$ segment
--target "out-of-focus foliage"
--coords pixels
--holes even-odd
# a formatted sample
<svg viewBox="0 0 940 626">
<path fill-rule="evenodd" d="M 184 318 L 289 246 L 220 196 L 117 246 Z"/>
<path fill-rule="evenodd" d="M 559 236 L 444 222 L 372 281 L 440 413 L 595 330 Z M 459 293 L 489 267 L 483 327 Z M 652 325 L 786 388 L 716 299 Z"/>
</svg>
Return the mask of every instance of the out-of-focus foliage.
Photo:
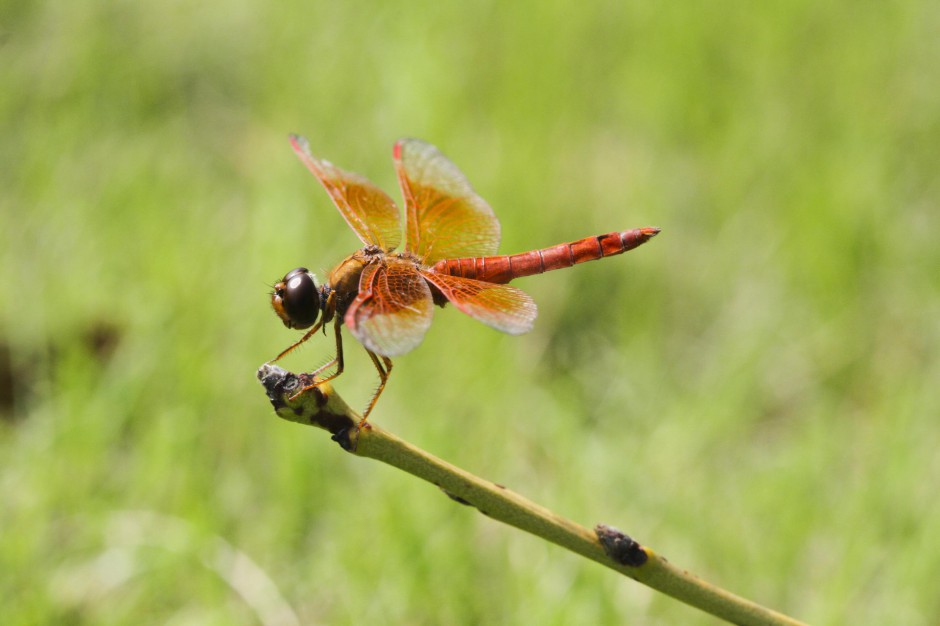
<svg viewBox="0 0 940 626">
<path fill-rule="evenodd" d="M 400 359 L 373 419 L 433 453 L 510 487 L 581 523 L 612 523 L 717 584 L 813 623 L 932 624 L 940 620 L 939 571 L 940 381 L 940 8 L 932 2 L 606 3 L 126 2 L 5 2 L 0 9 L 0 572 L 4 624 L 63 623 L 302 624 L 494 624 L 715 623 L 706 616 L 485 518 L 398 472 L 348 457 L 318 433 L 275 419 L 254 377 L 255 368 L 297 338 L 268 309 L 267 286 L 298 264 L 323 273 L 359 243 L 287 146 L 287 132 L 307 134 L 315 152 L 396 192 L 389 148 L 402 135 L 435 143 L 460 166 L 503 221 L 503 251 L 514 252 L 632 226 L 660 225 L 662 236 L 628 255 L 518 282 L 541 305 L 535 331 L 523 337 L 502 336 L 449 308 L 440 312 L 422 347 Z M 348 370 L 336 387 L 354 405 L 364 404 L 376 380 L 368 359 L 348 336 Z M 309 370 L 331 355 L 328 336 L 311 342 L 285 365 Z"/>
</svg>

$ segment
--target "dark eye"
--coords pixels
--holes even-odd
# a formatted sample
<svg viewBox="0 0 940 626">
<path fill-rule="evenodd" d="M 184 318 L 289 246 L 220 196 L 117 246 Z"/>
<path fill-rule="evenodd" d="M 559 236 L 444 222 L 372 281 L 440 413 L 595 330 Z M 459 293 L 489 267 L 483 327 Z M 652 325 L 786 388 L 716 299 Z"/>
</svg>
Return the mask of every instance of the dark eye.
<svg viewBox="0 0 940 626">
<path fill-rule="evenodd" d="M 275 285 L 272 297 L 272 306 L 285 325 L 290 328 L 306 328 L 311 326 L 316 322 L 320 309 L 320 295 L 312 274 L 305 268 L 297 268 L 288 273 L 282 280 Z"/>
</svg>

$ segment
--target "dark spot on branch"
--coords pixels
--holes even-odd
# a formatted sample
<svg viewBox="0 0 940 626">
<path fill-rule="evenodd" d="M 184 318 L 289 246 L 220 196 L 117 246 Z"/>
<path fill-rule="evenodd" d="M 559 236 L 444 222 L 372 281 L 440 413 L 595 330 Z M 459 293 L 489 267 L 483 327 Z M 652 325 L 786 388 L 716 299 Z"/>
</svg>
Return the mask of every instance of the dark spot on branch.
<svg viewBox="0 0 940 626">
<path fill-rule="evenodd" d="M 646 563 L 649 557 L 641 545 L 629 536 L 615 528 L 604 524 L 597 524 L 594 529 L 600 543 L 607 555 L 619 564 L 635 567 L 639 567 Z"/>
<path fill-rule="evenodd" d="M 471 502 L 443 488 L 439 484 L 435 483 L 436 486 L 451 500 L 460 504 L 474 508 L 485 516 L 490 517 L 490 514 L 486 511 L 480 508 Z"/>
<path fill-rule="evenodd" d="M 336 432 L 332 435 L 331 439 L 336 442 L 346 451 L 351 452 L 354 450 L 353 443 L 350 437 L 350 433 L 355 429 L 351 427 L 346 427 Z M 348 422 L 348 418 L 343 417 L 344 423 Z"/>
<path fill-rule="evenodd" d="M 461 497 L 446 490 L 446 489 L 439 487 L 444 494 L 449 498 L 454 501 L 463 505 L 469 506 L 473 506 L 473 504 Z"/>
</svg>

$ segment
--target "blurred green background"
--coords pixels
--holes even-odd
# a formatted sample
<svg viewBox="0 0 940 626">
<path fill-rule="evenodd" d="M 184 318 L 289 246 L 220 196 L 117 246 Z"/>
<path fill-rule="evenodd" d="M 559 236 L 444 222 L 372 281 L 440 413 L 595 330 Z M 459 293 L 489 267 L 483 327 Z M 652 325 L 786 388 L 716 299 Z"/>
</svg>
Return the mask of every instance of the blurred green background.
<svg viewBox="0 0 940 626">
<path fill-rule="evenodd" d="M 0 595 L 4 624 L 619 624 L 714 624 L 717 620 L 460 506 L 399 471 L 343 454 L 323 433 L 275 419 L 254 372 L 298 336 L 277 321 L 268 304 L 269 285 L 298 264 L 322 273 L 359 245 L 324 193 L 289 150 L 288 132 L 308 135 L 315 153 L 374 180 L 398 198 L 390 146 L 400 136 L 423 137 L 449 154 L 502 219 L 504 252 L 516 252 L 619 229 L 659 225 L 661 237 L 625 256 L 519 281 L 541 306 L 534 332 L 520 338 L 501 335 L 451 309 L 440 310 L 422 347 L 401 358 L 372 420 L 427 450 L 584 524 L 612 523 L 703 578 L 815 624 L 934 624 L 940 621 L 940 503 L 940 359 L 940 5 L 934 2 L 612 3 L 121 2 L 3 2 L 0 12 Z M 336 387 L 353 406 L 363 406 L 377 381 L 367 356 L 347 334 L 348 369 Z M 331 355 L 332 341 L 320 337 L 285 362 L 293 370 L 311 369 Z"/>
</svg>

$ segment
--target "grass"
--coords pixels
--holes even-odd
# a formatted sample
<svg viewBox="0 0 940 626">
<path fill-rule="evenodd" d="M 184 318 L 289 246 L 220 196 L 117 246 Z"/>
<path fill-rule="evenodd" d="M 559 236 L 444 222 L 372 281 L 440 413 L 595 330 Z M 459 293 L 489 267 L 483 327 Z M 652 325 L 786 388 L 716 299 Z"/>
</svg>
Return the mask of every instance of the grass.
<svg viewBox="0 0 940 626">
<path fill-rule="evenodd" d="M 322 273 L 358 244 L 288 147 L 287 132 L 305 133 L 316 153 L 395 191 L 390 145 L 399 136 L 418 136 L 440 146 L 462 169 L 503 221 L 503 251 L 514 252 L 617 229 L 655 224 L 664 233 L 629 255 L 519 282 L 541 306 L 534 332 L 517 338 L 500 335 L 450 309 L 439 311 L 423 346 L 401 359 L 372 419 L 444 459 L 498 482 L 582 524 L 609 522 L 718 585 L 812 623 L 936 623 L 940 617 L 937 483 L 940 400 L 940 253 L 937 248 L 940 146 L 940 12 L 928 2 L 888 2 L 871 9 L 848 3 L 594 6 L 418 3 L 405 8 L 357 3 L 22 3 L 0 7 L 0 370 L 7 370 L 0 409 L 0 572 L 4 623 L 256 623 L 257 615 L 208 563 L 207 548 L 218 537 L 256 562 L 303 623 L 715 623 L 710 618 L 455 505 L 399 472 L 349 459 L 322 439 L 274 418 L 253 373 L 294 338 L 268 310 L 267 285 L 301 263 Z M 364 403 L 375 381 L 369 361 L 349 337 L 349 363 L 336 387 L 348 401 Z M 146 545 L 121 530 L 126 510 L 158 515 Z M 289 358 L 289 368 L 311 368 L 330 354 L 326 339 Z"/>
</svg>

